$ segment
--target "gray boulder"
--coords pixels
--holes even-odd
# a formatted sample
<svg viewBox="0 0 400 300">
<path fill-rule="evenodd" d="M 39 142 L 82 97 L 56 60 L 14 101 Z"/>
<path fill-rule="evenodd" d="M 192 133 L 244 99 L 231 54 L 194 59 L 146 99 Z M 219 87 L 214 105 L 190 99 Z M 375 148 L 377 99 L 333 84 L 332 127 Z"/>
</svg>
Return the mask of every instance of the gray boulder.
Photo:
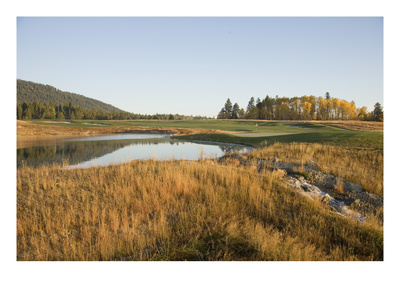
<svg viewBox="0 0 400 300">
<path fill-rule="evenodd" d="M 364 191 L 362 185 L 350 182 L 344 180 L 343 185 L 344 190 L 347 192 L 355 193 Z"/>
</svg>

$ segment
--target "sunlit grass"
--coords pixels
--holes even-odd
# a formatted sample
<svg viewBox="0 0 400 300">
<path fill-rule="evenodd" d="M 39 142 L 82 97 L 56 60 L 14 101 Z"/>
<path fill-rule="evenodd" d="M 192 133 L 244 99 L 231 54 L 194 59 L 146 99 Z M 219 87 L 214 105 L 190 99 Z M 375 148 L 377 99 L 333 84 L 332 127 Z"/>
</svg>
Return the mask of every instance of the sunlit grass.
<svg viewBox="0 0 400 300">
<path fill-rule="evenodd" d="M 17 170 L 17 260 L 24 260 L 341 260 L 383 260 L 383 229 L 373 220 L 363 223 L 337 215 L 323 203 L 303 197 L 286 186 L 281 180 L 282 174 L 266 171 L 258 174 L 256 165 L 242 166 L 232 159 L 221 165 L 206 158 L 198 162 L 175 161 L 169 162 L 141 161 L 115 166 L 70 170 L 61 170 L 59 165 L 34 168 L 24 166 Z"/>
<path fill-rule="evenodd" d="M 337 147 L 312 143 L 275 143 L 271 145 L 257 149 L 248 154 L 249 157 L 256 158 L 271 159 L 275 157 L 283 161 L 300 164 L 306 164 L 312 161 L 317 162 L 321 172 L 335 175 L 345 179 L 362 185 L 366 191 L 382 196 L 383 194 L 383 151 L 359 149 L 351 149 L 343 147 Z"/>
</svg>

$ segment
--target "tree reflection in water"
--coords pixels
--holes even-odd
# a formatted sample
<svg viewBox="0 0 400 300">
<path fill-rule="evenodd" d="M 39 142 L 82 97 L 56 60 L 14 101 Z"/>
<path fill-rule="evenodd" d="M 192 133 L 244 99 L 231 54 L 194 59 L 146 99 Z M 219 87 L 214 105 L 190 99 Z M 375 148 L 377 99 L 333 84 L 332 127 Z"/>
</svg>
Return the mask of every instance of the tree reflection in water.
<svg viewBox="0 0 400 300">
<path fill-rule="evenodd" d="M 39 143 L 36 145 L 17 149 L 17 168 L 23 164 L 36 167 L 42 165 L 53 164 L 55 163 L 60 164 L 75 165 L 94 160 L 114 154 L 122 153 L 126 156 L 133 152 L 137 157 L 133 159 L 146 159 L 152 156 L 152 151 L 157 152 L 159 148 L 162 153 L 155 153 L 167 159 L 176 159 L 192 157 L 200 158 L 200 152 L 204 151 L 206 156 L 222 156 L 225 152 L 242 151 L 250 151 L 249 147 L 238 145 L 225 145 L 217 144 L 181 141 L 176 141 L 169 138 L 137 139 L 133 139 L 86 140 L 82 138 L 78 140 L 69 140 L 55 141 L 52 143 Z M 184 146 L 183 148 L 174 146 Z M 169 154 L 172 158 L 167 158 Z M 119 160 L 123 161 L 124 157 Z M 157 145 L 161 147 L 154 147 Z M 199 153 L 192 153 L 197 151 Z M 191 153 L 185 152 L 190 151 Z"/>
</svg>

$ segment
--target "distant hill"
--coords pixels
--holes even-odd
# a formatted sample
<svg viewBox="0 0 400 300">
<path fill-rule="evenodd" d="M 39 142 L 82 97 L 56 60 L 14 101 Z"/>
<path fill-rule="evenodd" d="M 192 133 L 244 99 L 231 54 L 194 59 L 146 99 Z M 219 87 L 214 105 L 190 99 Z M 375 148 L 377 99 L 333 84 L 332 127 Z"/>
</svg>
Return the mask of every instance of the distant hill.
<svg viewBox="0 0 400 300">
<path fill-rule="evenodd" d="M 68 105 L 69 102 L 73 103 L 75 106 L 79 106 L 86 110 L 90 110 L 94 109 L 101 110 L 108 113 L 117 112 L 125 112 L 118 108 L 100 101 L 77 94 L 63 91 L 59 90 L 53 86 L 36 83 L 19 79 L 17 79 L 17 103 L 21 104 L 24 102 L 36 102 L 49 103 L 51 102 L 55 105 Z"/>
</svg>

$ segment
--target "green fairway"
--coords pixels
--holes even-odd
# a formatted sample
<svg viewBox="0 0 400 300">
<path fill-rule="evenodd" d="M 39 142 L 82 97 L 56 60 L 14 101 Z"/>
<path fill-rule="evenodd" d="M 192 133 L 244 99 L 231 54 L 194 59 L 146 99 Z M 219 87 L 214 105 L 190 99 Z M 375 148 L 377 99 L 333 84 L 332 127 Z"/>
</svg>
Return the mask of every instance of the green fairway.
<svg viewBox="0 0 400 300">
<path fill-rule="evenodd" d="M 196 140 L 201 140 L 242 144 L 258 147 L 259 146 L 276 142 L 282 142 L 286 143 L 295 142 L 301 142 L 318 143 L 343 147 L 364 149 L 379 150 L 383 150 L 383 132 L 372 132 L 349 130 L 320 124 L 310 123 L 302 123 L 279 121 L 250 121 L 216 120 L 195 120 L 173 121 L 147 120 L 114 121 L 100 120 L 74 120 L 69 123 L 64 122 L 34 121 L 31 123 L 43 125 L 56 125 L 66 127 L 94 127 L 107 125 L 111 126 L 165 128 L 184 128 L 209 129 L 227 131 L 233 131 L 231 134 L 199 134 L 180 136 L 176 136 L 177 139 Z M 235 136 L 233 132 L 245 133 L 252 134 L 256 133 L 260 134 L 265 133 L 273 136 L 253 137 Z"/>
<path fill-rule="evenodd" d="M 140 120 L 118 121 L 96 120 L 73 120 L 68 123 L 64 121 L 52 121 L 36 120 L 31 123 L 42 125 L 52 125 L 78 127 L 88 127 L 109 125 L 114 126 L 130 126 L 153 127 L 187 128 L 204 129 L 210 129 L 226 131 L 231 131 L 247 133 L 253 132 L 292 133 L 301 133 L 313 131 L 318 131 L 327 127 L 319 124 L 286 122 L 282 121 L 280 122 L 272 121 L 268 122 L 262 121 L 251 121 L 215 120 L 179 120 L 175 121 L 157 120 Z"/>
<path fill-rule="evenodd" d="M 288 143 L 295 142 L 318 143 L 326 145 L 331 145 L 341 147 L 360 149 L 379 150 L 383 150 L 383 133 L 377 132 L 361 132 L 345 130 L 330 131 L 326 130 L 327 131 L 305 133 L 288 135 L 265 137 L 239 137 L 227 134 L 200 134 L 180 136 L 174 138 L 194 141 L 195 140 L 200 140 L 231 143 L 248 145 L 256 147 L 277 142 Z"/>
</svg>

